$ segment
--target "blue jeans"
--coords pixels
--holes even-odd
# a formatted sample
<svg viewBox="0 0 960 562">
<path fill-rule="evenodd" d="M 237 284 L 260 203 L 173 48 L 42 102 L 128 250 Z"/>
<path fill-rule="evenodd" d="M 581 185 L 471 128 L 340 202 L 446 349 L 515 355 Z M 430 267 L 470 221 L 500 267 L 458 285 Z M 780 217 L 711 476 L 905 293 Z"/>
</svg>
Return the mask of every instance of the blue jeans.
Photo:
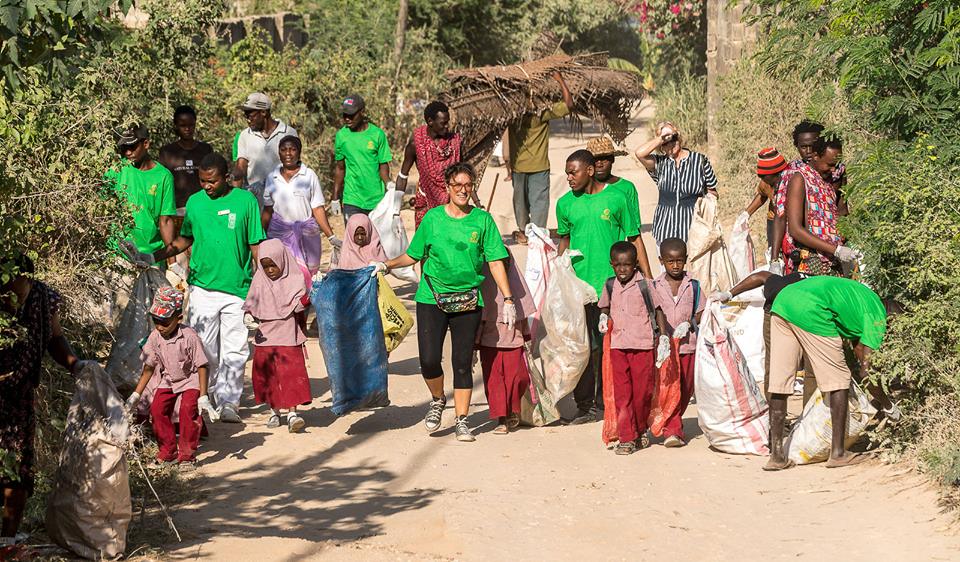
<svg viewBox="0 0 960 562">
<path fill-rule="evenodd" d="M 519 230 L 523 231 L 526 225 L 531 222 L 542 228 L 546 228 L 549 213 L 550 199 L 550 173 L 548 169 L 543 171 L 530 173 L 512 172 L 513 202 L 516 222 Z"/>
</svg>

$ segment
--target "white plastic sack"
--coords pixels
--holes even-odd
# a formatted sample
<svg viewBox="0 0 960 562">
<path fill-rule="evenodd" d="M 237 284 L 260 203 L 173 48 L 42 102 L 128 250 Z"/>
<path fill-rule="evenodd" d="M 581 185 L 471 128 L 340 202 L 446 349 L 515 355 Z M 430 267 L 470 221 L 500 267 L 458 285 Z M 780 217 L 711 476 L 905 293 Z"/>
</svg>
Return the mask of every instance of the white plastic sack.
<svg viewBox="0 0 960 562">
<path fill-rule="evenodd" d="M 123 402 L 109 376 L 99 364 L 88 360 L 79 373 L 75 392 L 69 409 L 54 487 L 48 499 L 46 522 L 47 533 L 54 542 L 84 558 L 95 559 L 112 559 L 124 553 L 126 545 L 126 533 L 132 514 L 127 465 L 123 450 L 130 433 Z"/>
<path fill-rule="evenodd" d="M 764 311 L 764 298 L 761 287 L 740 294 L 720 308 L 723 319 L 729 328 L 729 332 L 735 341 L 747 364 L 749 371 L 758 385 L 762 388 L 765 377 L 765 357 L 766 353 L 763 335 Z"/>
<path fill-rule="evenodd" d="M 551 239 L 548 231 L 532 223 L 525 226 L 525 231 L 528 241 L 528 251 L 524 276 L 527 286 L 530 290 L 536 310 L 533 318 L 539 318 L 543 307 L 550 270 L 550 263 L 556 256 L 557 248 Z"/>
<path fill-rule="evenodd" d="M 402 203 L 403 193 L 391 187 L 385 193 L 379 204 L 370 212 L 369 217 L 379 234 L 384 251 L 388 259 L 396 258 L 405 252 L 409 245 L 409 240 L 400 213 Z M 417 283 L 419 279 L 412 266 L 390 270 L 390 273 L 399 279 L 410 282 Z"/>
<path fill-rule="evenodd" d="M 807 464 L 825 461 L 829 458 L 832 439 L 832 425 L 829 405 L 825 404 L 821 392 L 817 389 L 807 403 L 801 416 L 787 438 L 786 447 L 789 459 L 798 464 Z M 851 381 L 851 385 L 848 395 L 849 404 L 845 447 L 850 447 L 859 439 L 868 423 L 878 412 L 870 403 L 869 398 L 855 382 Z"/>
<path fill-rule="evenodd" d="M 122 313 L 115 335 L 116 339 L 113 344 L 106 365 L 106 370 L 119 390 L 125 393 L 134 389 L 142 374 L 141 343 L 154 327 L 149 316 L 149 309 L 158 288 L 171 286 L 164 273 L 158 268 L 152 267 L 142 271 L 135 281 L 129 300 Z"/>
<path fill-rule="evenodd" d="M 540 427 L 552 423 L 561 417 L 556 405 L 556 401 L 547 389 L 544 378 L 529 351 L 527 349 L 525 356 L 531 381 L 530 385 L 521 400 L 521 407 L 520 420 L 522 424 L 534 427 Z"/>
<path fill-rule="evenodd" d="M 696 351 L 695 386 L 699 425 L 711 446 L 718 450 L 729 453 L 767 455 L 769 451 L 767 446 L 769 429 L 768 407 L 760 387 L 750 372 L 743 354 L 730 334 L 730 328 L 724 320 L 719 303 L 711 302 L 706 308 L 701 322 Z"/>
<path fill-rule="evenodd" d="M 731 232 L 729 250 L 729 255 L 739 279 L 742 280 L 756 268 L 755 257 L 755 249 L 749 229 L 749 221 L 739 224 L 735 223 Z"/>
<path fill-rule="evenodd" d="M 546 388 L 555 403 L 571 392 L 575 387 L 589 360 L 591 349 L 586 323 L 585 305 L 598 301 L 595 289 L 575 275 L 571 262 L 571 256 L 582 255 L 577 251 L 568 251 L 551 262 L 551 273 L 546 289 L 542 318 L 546 334 L 539 346 Z"/>
<path fill-rule="evenodd" d="M 702 294 L 709 295 L 716 291 L 727 291 L 740 280 L 724 242 L 717 214 L 717 199 L 713 194 L 708 194 L 697 201 L 688 235 L 688 260 L 687 270 L 691 277 L 700 281 Z"/>
</svg>

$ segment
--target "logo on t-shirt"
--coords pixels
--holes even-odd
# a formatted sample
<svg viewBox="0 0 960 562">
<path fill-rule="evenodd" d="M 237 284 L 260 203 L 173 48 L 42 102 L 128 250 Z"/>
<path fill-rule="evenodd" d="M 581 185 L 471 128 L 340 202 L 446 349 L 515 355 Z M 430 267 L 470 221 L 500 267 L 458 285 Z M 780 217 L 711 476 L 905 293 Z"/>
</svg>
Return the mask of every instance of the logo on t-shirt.
<svg viewBox="0 0 960 562">
<path fill-rule="evenodd" d="M 479 233 L 476 231 L 472 231 L 470 239 L 470 243 L 475 244 L 479 243 Z"/>
<path fill-rule="evenodd" d="M 154 184 L 149 188 L 148 194 L 152 196 L 155 196 L 157 191 L 157 186 L 158 185 Z"/>
<path fill-rule="evenodd" d="M 368 151 L 369 150 L 374 150 L 375 148 L 374 142 L 371 140 L 369 140 L 367 144 Z"/>
<path fill-rule="evenodd" d="M 600 216 L 600 220 L 610 221 L 611 217 L 611 213 L 609 209 L 604 209 Z"/>
<path fill-rule="evenodd" d="M 232 230 L 235 229 L 237 216 L 236 213 L 230 213 L 228 217 L 228 225 L 227 223 L 228 228 Z"/>
</svg>

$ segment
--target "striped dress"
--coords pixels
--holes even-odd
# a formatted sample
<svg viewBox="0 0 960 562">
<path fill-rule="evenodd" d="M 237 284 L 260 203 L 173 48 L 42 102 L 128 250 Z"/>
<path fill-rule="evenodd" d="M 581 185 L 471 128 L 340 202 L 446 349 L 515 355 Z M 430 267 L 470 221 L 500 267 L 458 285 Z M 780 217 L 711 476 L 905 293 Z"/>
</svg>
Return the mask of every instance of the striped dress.
<svg viewBox="0 0 960 562">
<path fill-rule="evenodd" d="M 649 173 L 658 186 L 659 198 L 653 221 L 653 235 L 658 245 L 668 238 L 676 237 L 686 241 L 697 200 L 705 195 L 708 189 L 714 189 L 718 184 L 713 168 L 704 154 L 690 150 L 677 166 L 673 159 L 664 155 L 655 155 L 656 162 L 655 170 Z"/>
</svg>

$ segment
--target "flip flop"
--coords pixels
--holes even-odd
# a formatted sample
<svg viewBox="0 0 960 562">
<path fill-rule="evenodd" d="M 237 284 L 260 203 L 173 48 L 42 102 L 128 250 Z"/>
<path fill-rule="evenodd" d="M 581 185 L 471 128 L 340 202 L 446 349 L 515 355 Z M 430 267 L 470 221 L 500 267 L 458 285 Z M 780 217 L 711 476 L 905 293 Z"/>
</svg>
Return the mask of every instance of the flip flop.
<svg viewBox="0 0 960 562">
<path fill-rule="evenodd" d="M 840 468 L 860 464 L 868 459 L 867 455 L 856 453 L 850 453 L 839 459 L 829 459 L 825 464 L 825 468 Z"/>
<path fill-rule="evenodd" d="M 500 424 L 496 426 L 497 427 L 493 430 L 493 434 L 498 435 L 505 435 L 509 433 L 509 429 L 507 425 L 505 424 Z"/>
<path fill-rule="evenodd" d="M 616 446 L 615 453 L 618 455 L 628 455 L 632 454 L 637 451 L 637 445 L 633 442 L 628 442 L 624 443 L 621 443 Z"/>
<path fill-rule="evenodd" d="M 794 461 L 787 459 L 786 463 L 781 466 L 771 465 L 769 460 L 762 468 L 762 470 L 767 471 L 776 471 L 787 470 L 797 465 Z"/>
</svg>

